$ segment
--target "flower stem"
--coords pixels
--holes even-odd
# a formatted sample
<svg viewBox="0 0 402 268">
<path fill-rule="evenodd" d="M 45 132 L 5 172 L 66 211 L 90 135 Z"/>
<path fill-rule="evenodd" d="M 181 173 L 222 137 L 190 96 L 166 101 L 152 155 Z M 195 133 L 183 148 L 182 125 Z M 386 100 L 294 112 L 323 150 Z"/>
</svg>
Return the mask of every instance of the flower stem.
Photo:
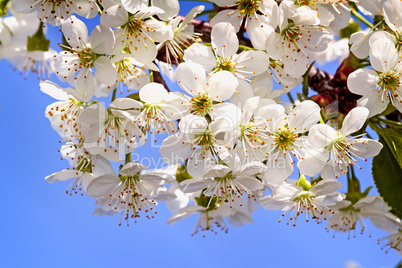
<svg viewBox="0 0 402 268">
<path fill-rule="evenodd" d="M 153 83 L 154 81 L 154 74 L 152 70 L 149 70 L 150 82 Z"/>
<path fill-rule="evenodd" d="M 125 156 L 125 162 L 126 164 L 132 162 L 132 154 L 131 153 L 127 153 Z"/>
<path fill-rule="evenodd" d="M 239 50 L 254 50 L 256 49 L 243 45 L 239 45 Z"/>
<path fill-rule="evenodd" d="M 111 102 L 113 102 L 116 98 L 117 88 L 113 90 L 113 92 Z"/>
<path fill-rule="evenodd" d="M 365 18 L 355 10 L 353 9 L 351 9 L 351 13 L 359 20 L 364 24 L 369 27 L 372 28 L 373 28 L 373 24 L 371 23 Z"/>
<path fill-rule="evenodd" d="M 291 94 L 290 93 L 289 91 L 287 94 L 287 95 L 291 103 L 294 104 L 295 103 L 293 98 Z"/>
</svg>

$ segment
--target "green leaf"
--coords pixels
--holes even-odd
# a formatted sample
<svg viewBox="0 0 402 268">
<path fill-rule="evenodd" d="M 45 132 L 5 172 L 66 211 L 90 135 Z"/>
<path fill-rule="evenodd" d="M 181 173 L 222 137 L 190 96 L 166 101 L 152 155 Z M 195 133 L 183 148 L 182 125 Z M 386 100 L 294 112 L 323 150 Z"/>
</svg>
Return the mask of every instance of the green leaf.
<svg viewBox="0 0 402 268">
<path fill-rule="evenodd" d="M 396 138 L 390 147 L 388 137 L 385 137 L 380 133 L 379 141 L 383 144 L 383 148 L 381 151 L 373 160 L 372 170 L 373 178 L 379 193 L 387 204 L 397 211 L 402 213 L 402 169 L 396 157 L 395 150 L 399 150 L 399 154 L 402 154 L 402 137 L 393 137 Z M 382 132 L 386 130 L 384 129 Z"/>
<path fill-rule="evenodd" d="M 186 162 L 178 167 L 176 173 L 176 180 L 179 184 L 180 183 L 185 180 L 192 179 L 193 177 L 188 173 L 187 168 L 187 160 Z"/>
<path fill-rule="evenodd" d="M 27 50 L 31 52 L 34 51 L 47 51 L 49 50 L 50 42 L 45 36 L 43 32 L 43 23 L 41 22 L 37 31 L 33 36 L 28 37 L 27 46 Z"/>
<path fill-rule="evenodd" d="M 391 128 L 384 128 L 380 130 L 379 130 L 378 134 L 384 139 L 392 153 L 400 168 L 402 168 L 402 130 L 399 131 L 395 129 Z M 399 175 L 402 177 L 402 174 Z"/>
<path fill-rule="evenodd" d="M 10 0 L 0 0 L 0 17 L 5 16 L 8 14 L 7 11 L 7 5 L 9 1 Z"/>
<path fill-rule="evenodd" d="M 308 96 L 309 89 L 308 82 L 308 77 L 312 67 L 313 67 L 313 66 L 315 62 L 314 60 L 310 65 L 306 72 L 303 76 L 303 84 L 302 91 L 303 95 Z"/>
<path fill-rule="evenodd" d="M 343 38 L 347 38 L 349 39 L 352 34 L 356 32 L 360 31 L 360 23 L 356 21 L 352 20 L 351 20 L 348 25 L 348 26 L 344 28 L 339 31 L 339 35 L 341 39 Z"/>
</svg>

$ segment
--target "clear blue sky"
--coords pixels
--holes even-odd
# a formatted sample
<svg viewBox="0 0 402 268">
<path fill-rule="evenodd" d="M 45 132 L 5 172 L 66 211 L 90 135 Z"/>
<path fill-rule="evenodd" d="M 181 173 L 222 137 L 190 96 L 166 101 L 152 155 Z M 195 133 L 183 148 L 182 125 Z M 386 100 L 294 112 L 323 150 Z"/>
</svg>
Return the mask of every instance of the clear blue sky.
<svg viewBox="0 0 402 268">
<path fill-rule="evenodd" d="M 2 96 L 0 100 L 0 119 L 1 125 L 0 138 L 2 145 L 0 156 L 1 180 L 0 194 L 2 206 L 0 225 L 0 267 L 116 267 L 123 265 L 153 267 L 210 267 L 225 266 L 238 267 L 242 266 L 281 267 L 344 267 L 345 262 L 352 260 L 359 263 L 364 267 L 394 267 L 401 258 L 393 251 L 385 254 L 377 244 L 377 239 L 387 234 L 368 224 L 373 238 L 369 238 L 367 233 L 348 240 L 346 234 L 337 234 L 335 238 L 324 230 L 324 225 L 300 222 L 296 228 L 287 226 L 284 222 L 278 223 L 281 212 L 267 211 L 261 208 L 253 215 L 254 223 L 238 228 L 231 227 L 228 234 L 221 233 L 217 235 L 209 234 L 204 238 L 200 235 L 190 236 L 197 220 L 196 216 L 171 226 L 164 223 L 171 214 L 163 203 L 158 206 L 156 218 L 152 220 L 141 219 L 130 227 L 118 226 L 119 217 L 102 217 L 92 216 L 95 201 L 87 197 L 65 195 L 65 191 L 69 183 L 56 183 L 51 185 L 44 181 L 45 176 L 68 167 L 67 161 L 60 160 L 59 147 L 59 137 L 52 129 L 44 115 L 45 107 L 56 100 L 40 92 L 37 78 L 33 74 L 26 80 L 11 68 L 3 59 L 0 63 L 0 77 Z M 358 174 L 363 187 L 373 185 L 369 161 Z M 182 15 L 187 12 L 194 3 L 184 1 Z M 158 157 L 158 152 L 154 151 L 154 156 Z M 345 177 L 340 180 L 345 184 Z M 59 41 L 52 40 L 53 44 Z"/>
</svg>

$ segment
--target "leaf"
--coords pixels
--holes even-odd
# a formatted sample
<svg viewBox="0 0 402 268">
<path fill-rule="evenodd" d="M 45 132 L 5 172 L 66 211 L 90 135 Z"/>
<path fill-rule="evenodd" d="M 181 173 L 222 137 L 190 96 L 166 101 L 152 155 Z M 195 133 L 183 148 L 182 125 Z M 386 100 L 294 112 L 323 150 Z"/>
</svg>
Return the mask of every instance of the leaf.
<svg viewBox="0 0 402 268">
<path fill-rule="evenodd" d="M 29 36 L 28 38 L 27 45 L 27 50 L 31 52 L 34 51 L 47 51 L 49 50 L 50 42 L 45 36 L 43 32 L 43 23 L 41 22 L 37 31 L 33 36 Z"/>
<path fill-rule="evenodd" d="M 0 17 L 8 15 L 7 10 L 7 5 L 9 1 L 10 0 L 0 0 Z"/>
<path fill-rule="evenodd" d="M 381 151 L 373 160 L 372 170 L 373 178 L 379 193 L 387 204 L 397 211 L 402 213 L 402 169 L 397 160 L 393 151 L 396 149 L 399 150 L 399 154 L 401 154 L 402 146 L 402 137 L 397 137 L 397 141 L 392 144 L 396 148 L 391 148 L 389 144 L 384 137 L 380 134 L 379 141 L 383 144 L 383 148 Z"/>
<path fill-rule="evenodd" d="M 402 167 L 402 131 L 399 131 L 393 128 L 384 128 L 380 130 L 379 129 L 378 133 L 381 137 L 382 136 L 385 141 L 386 142 L 400 167 L 401 169 Z M 400 176 L 402 177 L 402 173 Z"/>
<path fill-rule="evenodd" d="M 313 67 L 313 66 L 315 62 L 314 60 L 310 65 L 306 72 L 303 76 L 303 84 L 302 91 L 303 95 L 308 96 L 308 87 L 309 89 L 308 81 L 308 77 L 312 67 Z"/>
</svg>

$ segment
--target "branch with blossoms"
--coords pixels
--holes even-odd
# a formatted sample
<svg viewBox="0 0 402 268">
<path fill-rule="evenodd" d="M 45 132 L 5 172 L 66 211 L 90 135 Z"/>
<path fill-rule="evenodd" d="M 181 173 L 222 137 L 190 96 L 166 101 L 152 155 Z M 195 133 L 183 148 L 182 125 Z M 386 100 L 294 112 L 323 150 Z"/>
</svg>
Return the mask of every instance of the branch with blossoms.
<svg viewBox="0 0 402 268">
<path fill-rule="evenodd" d="M 213 8 L 205 11 L 203 6 L 196 6 L 185 16 L 179 16 L 180 4 L 178 0 L 120 0 L 18 1 L 0 0 L 0 58 L 8 60 L 27 77 L 31 71 L 41 77 L 40 90 L 58 100 L 46 108 L 45 116 L 64 142 L 60 151 L 71 167 L 51 174 L 44 179 L 49 182 L 71 181 L 66 192 L 86 194 L 96 200 L 95 215 L 120 215 L 119 225 L 137 221 L 139 217 L 154 218 L 158 202 L 166 202 L 173 215 L 166 222 L 172 224 L 196 214 L 199 218 L 193 233 L 228 229 L 228 225 L 237 226 L 252 222 L 252 214 L 261 204 L 264 209 L 284 211 L 280 220 L 294 226 L 300 221 L 323 223 L 328 230 L 355 236 L 356 230 L 364 231 L 367 227 L 365 220 L 369 219 L 374 226 L 389 232 L 384 246 L 402 253 L 402 194 L 402 150 L 401 25 L 402 4 L 399 0 L 376 1 L 337 1 L 211 0 Z M 159 152 L 164 164 L 151 169 L 133 156 L 138 147 L 147 146 L 157 137 L 163 139 Z M 360 163 L 372 158 L 373 181 L 380 195 L 370 194 L 370 187 L 362 191 L 359 180 Z M 52 26 L 61 29 L 60 51 L 52 50 L 45 29 Z M 334 75 L 316 68 L 315 63 L 322 65 L 334 61 L 342 62 Z M 91 19 L 100 16 L 100 23 L 90 33 L 81 17 Z M 49 79 L 52 75 L 71 87 L 63 88 Z M 195 18 L 207 14 L 211 21 L 203 21 Z M 344 194 L 340 190 L 344 180 L 348 189 Z M 168 86 L 164 79 L 176 82 L 177 86 Z M 120 163 L 119 169 L 115 170 L 111 163 Z M 378 141 L 371 138 L 374 132 L 379 137 Z"/>
</svg>

